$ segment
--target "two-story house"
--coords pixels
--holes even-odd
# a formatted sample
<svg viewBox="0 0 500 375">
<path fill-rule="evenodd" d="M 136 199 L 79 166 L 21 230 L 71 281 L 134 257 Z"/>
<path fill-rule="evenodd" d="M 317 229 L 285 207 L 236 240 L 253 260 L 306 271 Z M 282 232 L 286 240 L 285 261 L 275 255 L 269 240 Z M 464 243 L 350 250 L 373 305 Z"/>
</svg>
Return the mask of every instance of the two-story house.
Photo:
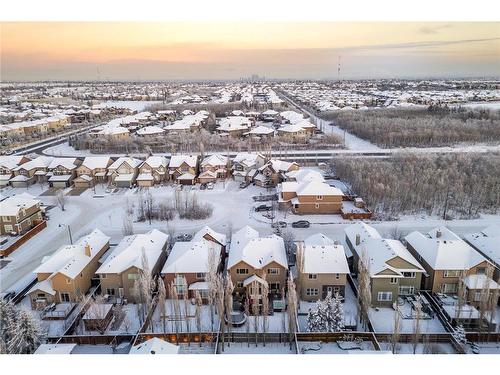
<svg viewBox="0 0 500 375">
<path fill-rule="evenodd" d="M 345 288 L 349 272 L 349 268 L 343 246 L 320 233 L 317 233 L 306 238 L 303 243 L 298 243 L 298 252 L 302 252 L 302 263 L 297 269 L 300 279 L 300 288 L 299 292 L 302 300 L 309 301 L 315 301 L 319 299 L 324 299 L 329 292 L 333 296 L 338 294 L 343 297 L 345 296 Z"/>
<path fill-rule="evenodd" d="M 139 174 L 137 177 L 137 182 L 138 186 L 146 187 L 150 187 L 155 184 L 159 184 L 167 181 L 168 177 L 168 164 L 169 162 L 167 158 L 163 156 L 150 156 L 139 166 Z"/>
<path fill-rule="evenodd" d="M 227 264 L 227 270 L 234 285 L 236 298 L 242 300 L 248 298 L 252 306 L 261 306 L 263 298 L 269 298 L 271 301 L 283 299 L 282 288 L 285 288 L 288 272 L 288 263 L 283 238 L 275 235 L 261 237 L 257 231 L 249 226 L 246 226 L 233 234 Z M 268 295 L 263 294 L 265 289 L 269 291 Z M 274 306 L 271 302 L 269 306 Z"/>
<path fill-rule="evenodd" d="M 0 202 L 0 235 L 9 234 L 14 232 L 17 234 L 23 234 L 38 224 L 43 221 L 42 213 L 40 207 L 40 201 L 36 199 L 28 193 L 22 193 L 7 198 Z"/>
<path fill-rule="evenodd" d="M 170 179 L 181 184 L 194 185 L 196 177 L 198 173 L 198 165 L 199 161 L 197 155 L 173 155 L 170 160 L 169 165 L 169 173 Z"/>
<path fill-rule="evenodd" d="M 96 273 L 99 277 L 100 281 L 102 294 L 118 298 L 124 298 L 131 302 L 137 302 L 136 281 L 139 280 L 140 273 L 145 271 L 146 266 L 153 276 L 158 274 L 166 257 L 166 250 L 168 242 L 168 235 L 156 229 L 154 229 L 144 234 L 137 234 L 124 237 L 106 258 L 103 264 L 97 269 Z M 143 258 L 147 259 L 144 265 Z"/>
<path fill-rule="evenodd" d="M 106 180 L 107 169 L 113 162 L 112 158 L 105 156 L 93 156 L 89 157 L 85 157 L 81 165 L 77 167 L 76 172 L 77 176 L 74 181 L 74 186 L 78 188 L 89 188 L 93 186 L 98 183 L 104 183 Z"/>
<path fill-rule="evenodd" d="M 107 236 L 98 229 L 94 229 L 91 233 L 79 239 L 75 244 L 63 246 L 52 255 L 38 267 L 33 271 L 37 276 L 37 282 L 28 292 L 32 308 L 37 309 L 45 307 L 47 304 L 56 303 L 78 302 L 87 292 L 91 285 L 91 280 L 96 271 L 99 266 L 99 260 L 109 247 L 109 241 L 110 237 Z"/>
<path fill-rule="evenodd" d="M 250 183 L 253 179 L 253 177 L 257 174 L 257 170 L 265 164 L 266 160 L 264 156 L 260 154 L 238 153 L 233 160 L 232 174 L 235 181 L 244 182 Z"/>
<path fill-rule="evenodd" d="M 375 306 L 392 306 L 400 296 L 412 295 L 420 291 L 421 281 L 424 269 L 415 258 L 399 240 L 383 239 L 376 229 L 362 222 L 358 222 L 348 226 L 345 230 L 347 244 L 354 257 L 353 267 L 355 273 L 360 273 L 359 264 L 361 263 L 370 280 L 371 304 Z"/>
<path fill-rule="evenodd" d="M 54 158 L 50 164 L 48 168 L 49 169 L 50 177 L 48 178 L 49 186 L 59 188 L 65 188 L 71 186 L 73 180 L 76 176 L 76 171 L 77 167 L 81 164 L 81 161 L 76 158 Z"/>
<path fill-rule="evenodd" d="M 48 178 L 47 175 L 49 171 L 49 167 L 54 157 L 40 156 L 36 158 L 25 163 L 20 165 L 13 170 L 15 176 L 10 179 L 10 183 L 12 187 L 26 187 L 37 182 L 46 182 Z"/>
<path fill-rule="evenodd" d="M 288 162 L 280 160 L 271 159 L 263 166 L 259 168 L 257 175 L 253 177 L 253 180 L 257 186 L 266 187 L 271 186 L 275 186 L 283 181 L 285 178 L 286 173 L 299 170 L 299 165 L 295 162 Z"/>
<path fill-rule="evenodd" d="M 31 160 L 31 159 L 23 155 L 10 155 L 8 156 L 0 156 L 0 187 L 9 185 L 9 181 L 14 175 L 14 169 L 23 164 Z"/>
<path fill-rule="evenodd" d="M 202 183 L 214 182 L 220 179 L 225 179 L 227 176 L 228 161 L 228 157 L 220 154 L 213 154 L 207 157 L 201 162 L 200 173 L 198 177 L 199 182 Z"/>
<path fill-rule="evenodd" d="M 135 184 L 138 173 L 139 167 L 143 161 L 135 158 L 129 157 L 121 157 L 118 159 L 108 167 L 108 178 L 109 183 L 118 187 L 130 187 Z"/>
</svg>

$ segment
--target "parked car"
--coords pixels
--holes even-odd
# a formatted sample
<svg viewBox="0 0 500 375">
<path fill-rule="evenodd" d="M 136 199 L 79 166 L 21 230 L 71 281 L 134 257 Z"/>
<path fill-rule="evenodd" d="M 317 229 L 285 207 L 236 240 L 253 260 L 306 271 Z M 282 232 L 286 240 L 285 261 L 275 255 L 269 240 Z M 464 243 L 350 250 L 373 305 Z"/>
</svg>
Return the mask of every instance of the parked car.
<svg viewBox="0 0 500 375">
<path fill-rule="evenodd" d="M 241 182 L 239 186 L 239 188 L 240 188 L 242 189 L 247 187 L 249 185 L 245 182 Z"/>
<path fill-rule="evenodd" d="M 184 234 L 179 235 L 174 238 L 174 241 L 185 242 L 190 241 L 194 235 L 186 233 Z"/>
<path fill-rule="evenodd" d="M 276 222 L 272 224 L 272 228 L 285 228 L 287 227 L 287 223 L 283 221 L 280 221 Z"/>
<path fill-rule="evenodd" d="M 272 210 L 272 207 L 273 206 L 264 204 L 262 205 L 257 206 L 254 208 L 255 212 L 259 212 L 268 211 Z"/>
<path fill-rule="evenodd" d="M 293 222 L 292 225 L 293 228 L 309 228 L 311 223 L 305 220 L 301 220 L 299 221 Z"/>
<path fill-rule="evenodd" d="M 214 188 L 214 184 L 213 182 L 209 182 L 207 185 L 207 188 L 208 190 L 212 190 Z"/>
<path fill-rule="evenodd" d="M 204 190 L 207 189 L 207 184 L 206 183 L 202 183 L 200 186 L 200 190 Z"/>
</svg>

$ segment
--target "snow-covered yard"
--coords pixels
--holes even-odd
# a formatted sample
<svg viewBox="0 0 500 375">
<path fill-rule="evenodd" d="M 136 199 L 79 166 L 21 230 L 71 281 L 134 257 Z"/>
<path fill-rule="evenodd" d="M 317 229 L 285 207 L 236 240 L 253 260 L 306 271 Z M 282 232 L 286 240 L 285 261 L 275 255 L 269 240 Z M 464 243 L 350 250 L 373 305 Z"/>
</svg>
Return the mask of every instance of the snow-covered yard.
<svg viewBox="0 0 500 375">
<path fill-rule="evenodd" d="M 230 343 L 230 345 L 224 345 L 224 351 L 219 354 L 296 354 L 295 346 L 293 344 L 290 351 L 290 345 L 287 343 L 266 343 L 265 347 L 262 343 L 257 344 L 257 346 L 253 343 Z"/>
<path fill-rule="evenodd" d="M 189 301 L 185 306 L 184 301 L 179 301 L 180 311 L 180 317 L 176 319 L 173 307 L 173 300 L 167 300 L 165 303 L 165 312 L 166 316 L 165 321 L 165 330 L 167 333 L 186 332 L 198 332 L 196 321 L 196 307 Z M 219 319 L 214 306 L 213 327 L 210 308 L 208 305 L 202 305 L 200 310 L 201 332 L 211 332 L 218 331 L 219 323 Z M 161 309 L 159 305 L 157 305 L 152 317 L 152 322 L 147 329 L 147 332 L 164 332 L 163 320 L 161 314 Z M 186 308 L 187 306 L 187 316 L 188 318 L 186 322 Z"/>
<path fill-rule="evenodd" d="M 369 315 L 370 320 L 374 328 L 375 332 L 384 333 L 390 333 L 394 331 L 395 310 L 389 307 L 379 307 L 378 309 L 370 308 Z M 434 318 L 428 319 L 420 319 L 420 331 L 423 333 L 442 333 L 446 332 L 436 315 Z M 398 313 L 401 314 L 401 333 L 414 333 L 414 319 L 408 318 L 404 318 L 407 314 Z"/>
<path fill-rule="evenodd" d="M 448 343 L 430 343 L 426 344 L 418 344 L 416 350 L 416 354 L 456 354 L 456 352 L 452 345 Z M 413 345 L 410 343 L 396 343 L 396 349 L 395 354 L 413 354 Z M 391 344 L 385 342 L 381 342 L 380 345 L 382 350 L 387 351 L 392 351 Z"/>
<path fill-rule="evenodd" d="M 287 312 L 274 312 L 274 314 L 267 317 L 267 327 L 266 332 L 273 333 L 279 333 L 288 332 L 288 319 Z M 232 327 L 231 330 L 233 332 L 247 332 L 248 329 L 250 333 L 255 333 L 257 328 L 257 332 L 264 333 L 264 319 L 262 315 L 255 316 L 249 316 L 244 324 L 240 327 Z"/>
<path fill-rule="evenodd" d="M 349 347 L 347 346 L 339 345 L 335 342 L 326 343 L 322 342 L 298 342 L 300 354 L 354 354 L 358 353 L 360 354 L 364 354 L 375 351 L 375 347 L 373 345 L 370 341 L 363 341 L 355 346 L 358 348 L 345 349 Z M 340 348 L 344 346 L 344 349 Z"/>
<path fill-rule="evenodd" d="M 104 333 L 105 335 L 124 334 L 134 334 L 138 333 L 142 325 L 137 304 L 129 304 L 121 306 L 122 313 L 120 314 L 114 309 L 119 309 L 115 304 L 114 308 L 113 317 L 106 329 Z M 87 330 L 81 320 L 75 331 L 75 334 L 80 335 L 101 335 L 101 333 L 95 330 Z"/>
</svg>

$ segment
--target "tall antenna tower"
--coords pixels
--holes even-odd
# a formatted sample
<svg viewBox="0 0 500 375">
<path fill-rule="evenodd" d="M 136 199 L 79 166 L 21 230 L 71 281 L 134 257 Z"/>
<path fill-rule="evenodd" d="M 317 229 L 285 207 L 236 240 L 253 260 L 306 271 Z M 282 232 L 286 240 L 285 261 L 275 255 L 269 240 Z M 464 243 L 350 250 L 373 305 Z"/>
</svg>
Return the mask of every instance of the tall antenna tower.
<svg viewBox="0 0 500 375">
<path fill-rule="evenodd" d="M 338 79 L 340 82 L 341 78 L 341 57 L 339 54 L 338 59 Z"/>
</svg>

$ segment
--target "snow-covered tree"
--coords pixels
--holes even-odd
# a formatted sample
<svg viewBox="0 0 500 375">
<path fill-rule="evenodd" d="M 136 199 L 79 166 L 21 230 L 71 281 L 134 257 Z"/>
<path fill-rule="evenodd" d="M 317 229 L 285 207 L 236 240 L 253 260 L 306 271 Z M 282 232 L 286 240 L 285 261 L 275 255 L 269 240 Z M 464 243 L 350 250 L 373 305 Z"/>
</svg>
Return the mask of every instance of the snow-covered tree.
<svg viewBox="0 0 500 375">
<path fill-rule="evenodd" d="M 20 309 L 17 315 L 10 339 L 7 344 L 7 349 L 10 354 L 32 354 L 40 344 L 42 334 L 40 326 L 38 322 L 27 309 Z"/>
<path fill-rule="evenodd" d="M 467 343 L 466 333 L 462 325 L 458 325 L 454 330 L 454 331 L 452 334 L 453 336 L 459 344 L 464 345 Z"/>
<path fill-rule="evenodd" d="M 318 301 L 314 309 L 309 311 L 308 320 L 308 332 L 341 332 L 344 328 L 344 322 L 343 309 L 341 299 L 337 293 L 333 298 L 329 292 L 324 301 Z"/>
<path fill-rule="evenodd" d="M 162 320 L 163 331 L 164 335 L 166 332 L 166 305 L 165 307 L 167 297 L 166 294 L 166 287 L 163 279 L 159 277 L 158 284 L 158 300 L 160 316 L 161 322 Z"/>
</svg>

